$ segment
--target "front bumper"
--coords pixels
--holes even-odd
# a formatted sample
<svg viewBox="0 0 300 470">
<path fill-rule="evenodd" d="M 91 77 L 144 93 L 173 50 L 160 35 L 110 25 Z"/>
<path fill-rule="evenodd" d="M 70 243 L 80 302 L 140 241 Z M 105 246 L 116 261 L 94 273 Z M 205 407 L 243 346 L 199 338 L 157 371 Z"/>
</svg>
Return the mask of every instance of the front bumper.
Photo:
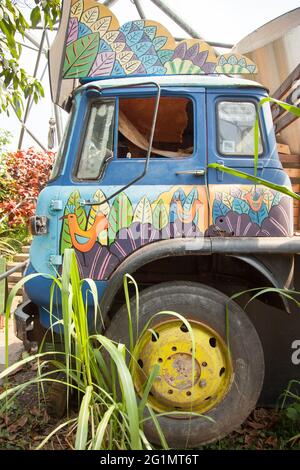
<svg viewBox="0 0 300 470">
<path fill-rule="evenodd" d="M 32 335 L 34 331 L 34 326 L 36 315 L 36 306 L 29 300 L 19 304 L 14 313 L 14 324 L 15 336 L 23 342 L 25 350 L 32 352 L 37 352 L 38 348 L 38 342 L 33 340 Z"/>
</svg>

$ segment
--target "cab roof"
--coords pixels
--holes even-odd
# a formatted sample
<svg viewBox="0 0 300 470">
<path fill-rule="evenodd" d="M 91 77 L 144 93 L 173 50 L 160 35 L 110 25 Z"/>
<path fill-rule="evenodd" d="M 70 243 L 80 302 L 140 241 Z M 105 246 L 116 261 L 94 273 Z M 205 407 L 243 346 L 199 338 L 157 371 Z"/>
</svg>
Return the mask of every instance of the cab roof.
<svg viewBox="0 0 300 470">
<path fill-rule="evenodd" d="M 266 89 L 263 85 L 257 82 L 250 80 L 237 77 L 232 77 L 224 75 L 166 75 L 162 76 L 153 76 L 114 78 L 102 79 L 85 79 L 83 84 L 77 89 L 82 91 L 82 90 L 90 86 L 95 86 L 101 89 L 108 88 L 148 84 L 156 83 L 162 86 L 187 87 L 222 88 L 226 87 L 233 88 L 255 88 Z"/>
</svg>

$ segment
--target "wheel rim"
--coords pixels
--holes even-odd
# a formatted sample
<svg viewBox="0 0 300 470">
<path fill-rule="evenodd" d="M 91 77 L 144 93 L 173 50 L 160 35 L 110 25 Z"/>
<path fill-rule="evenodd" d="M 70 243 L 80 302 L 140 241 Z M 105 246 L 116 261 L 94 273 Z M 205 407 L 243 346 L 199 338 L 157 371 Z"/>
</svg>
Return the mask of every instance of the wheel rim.
<svg viewBox="0 0 300 470">
<path fill-rule="evenodd" d="M 185 325 L 181 321 L 171 320 L 157 325 L 152 329 L 148 329 L 140 338 L 136 346 L 137 358 L 133 367 L 133 377 L 137 393 L 141 396 L 143 391 L 143 387 L 155 365 L 159 365 L 159 371 L 154 381 L 148 398 L 148 402 L 152 408 L 159 412 L 182 411 L 193 411 L 199 413 L 204 413 L 215 407 L 226 395 L 233 377 L 229 351 L 219 334 L 210 327 L 202 323 L 193 320 L 189 322 L 193 332 L 195 342 L 194 363 L 193 368 L 193 352 L 191 335 Z"/>
</svg>

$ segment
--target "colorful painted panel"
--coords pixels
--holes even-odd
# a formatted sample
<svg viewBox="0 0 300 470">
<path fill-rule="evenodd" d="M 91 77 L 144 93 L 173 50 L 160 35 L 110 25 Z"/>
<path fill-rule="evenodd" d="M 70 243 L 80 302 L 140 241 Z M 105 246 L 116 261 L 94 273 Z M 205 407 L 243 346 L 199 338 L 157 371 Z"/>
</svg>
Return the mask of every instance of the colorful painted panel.
<svg viewBox="0 0 300 470">
<path fill-rule="evenodd" d="M 256 64 L 244 56 L 234 53 L 225 54 L 218 56 L 212 47 L 203 41 L 196 39 L 188 39 L 176 44 L 175 40 L 167 29 L 156 21 L 140 20 L 128 22 L 120 27 L 117 18 L 108 8 L 94 0 L 72 0 L 71 4 L 66 41 L 66 48 L 62 74 L 65 79 L 96 77 L 118 77 L 142 75 L 220 74 L 222 73 L 239 74 L 257 73 Z"/>
<path fill-rule="evenodd" d="M 208 218 L 205 188 L 191 186 L 173 187 L 157 195 L 156 190 L 152 196 L 145 194 L 136 199 L 137 193 L 121 192 L 109 205 L 106 201 L 101 206 L 95 205 L 87 209 L 80 205 L 81 194 L 77 189 L 71 193 L 65 207 L 60 239 L 60 253 L 63 254 L 65 248 L 74 247 L 79 265 L 81 276 L 101 280 L 107 279 L 125 258 L 145 245 L 171 238 L 185 238 L 207 236 L 218 237 L 283 237 L 292 235 L 292 204 L 290 198 L 264 187 L 212 185 L 210 189 L 211 221 L 208 226 Z M 106 196 L 102 190 L 97 189 L 92 200 L 100 202 L 105 200 Z"/>
<path fill-rule="evenodd" d="M 293 219 L 292 214 L 293 206 L 291 198 L 268 188 L 257 186 L 226 186 L 214 185 L 210 187 L 211 207 L 211 220 L 213 222 L 205 233 L 205 236 L 220 236 L 265 237 L 284 237 L 293 235 Z"/>
<path fill-rule="evenodd" d="M 165 239 L 195 237 L 202 236 L 207 225 L 206 193 L 204 188 L 185 186 L 181 187 L 174 187 L 151 198 L 145 194 L 134 204 L 125 191 L 119 194 L 110 205 L 106 202 L 100 206 L 95 205 L 86 210 L 80 203 L 81 196 L 78 190 L 72 191 L 65 207 L 60 239 L 60 253 L 63 253 L 65 248 L 74 248 L 77 256 L 82 277 L 90 277 L 98 280 L 107 279 L 120 263 L 129 255 L 143 246 L 150 243 Z M 93 196 L 94 201 L 103 201 L 106 197 L 102 190 L 98 189 Z"/>
</svg>

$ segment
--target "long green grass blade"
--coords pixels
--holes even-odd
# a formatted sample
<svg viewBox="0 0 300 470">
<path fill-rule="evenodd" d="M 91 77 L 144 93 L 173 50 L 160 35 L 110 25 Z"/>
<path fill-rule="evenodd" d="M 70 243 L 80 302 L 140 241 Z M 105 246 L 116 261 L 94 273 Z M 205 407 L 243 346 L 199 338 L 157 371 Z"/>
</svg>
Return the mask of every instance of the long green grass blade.
<svg viewBox="0 0 300 470">
<path fill-rule="evenodd" d="M 141 419 L 143 416 L 145 407 L 147 403 L 149 393 L 150 393 L 153 383 L 158 374 L 159 374 L 160 368 L 159 364 L 155 364 L 149 376 L 145 386 L 141 400 L 139 404 L 139 414 Z"/>
<path fill-rule="evenodd" d="M 115 405 L 111 405 L 108 409 L 104 414 L 102 419 L 98 426 L 95 437 L 94 443 L 92 447 L 93 450 L 100 450 L 102 445 L 103 439 L 108 426 L 108 424 L 114 411 L 115 411 Z"/>
<path fill-rule="evenodd" d="M 116 365 L 120 381 L 124 403 L 128 418 L 128 422 L 130 437 L 130 445 L 132 450 L 140 450 L 142 447 L 139 432 L 139 422 L 138 409 L 136 397 L 132 378 L 123 356 L 122 352 L 118 350 L 111 340 L 101 335 L 96 335 L 91 337 L 98 340 L 105 348 Z"/>
<path fill-rule="evenodd" d="M 54 435 L 60 430 L 65 427 L 69 425 L 77 420 L 77 418 L 73 418 L 59 425 L 47 435 L 45 439 L 37 446 L 35 450 L 40 450 L 49 440 Z"/>
<path fill-rule="evenodd" d="M 233 176 L 251 181 L 257 184 L 263 185 L 293 198 L 300 201 L 300 196 L 287 187 L 274 183 L 238 170 L 231 168 L 225 166 L 217 163 L 208 164 L 208 168 L 214 168 L 218 170 L 229 174 Z"/>
<path fill-rule="evenodd" d="M 161 444 L 163 449 L 168 450 L 169 448 L 168 444 L 165 438 L 165 437 L 155 413 L 149 405 L 147 405 L 147 408 L 149 412 L 155 426 L 157 432 L 160 439 Z"/>
<path fill-rule="evenodd" d="M 81 404 L 78 420 L 77 433 L 76 431 L 75 450 L 85 450 L 88 436 L 89 424 L 90 408 L 90 404 L 92 396 L 92 390 L 93 390 L 92 386 L 88 386 L 84 397 Z"/>
</svg>

